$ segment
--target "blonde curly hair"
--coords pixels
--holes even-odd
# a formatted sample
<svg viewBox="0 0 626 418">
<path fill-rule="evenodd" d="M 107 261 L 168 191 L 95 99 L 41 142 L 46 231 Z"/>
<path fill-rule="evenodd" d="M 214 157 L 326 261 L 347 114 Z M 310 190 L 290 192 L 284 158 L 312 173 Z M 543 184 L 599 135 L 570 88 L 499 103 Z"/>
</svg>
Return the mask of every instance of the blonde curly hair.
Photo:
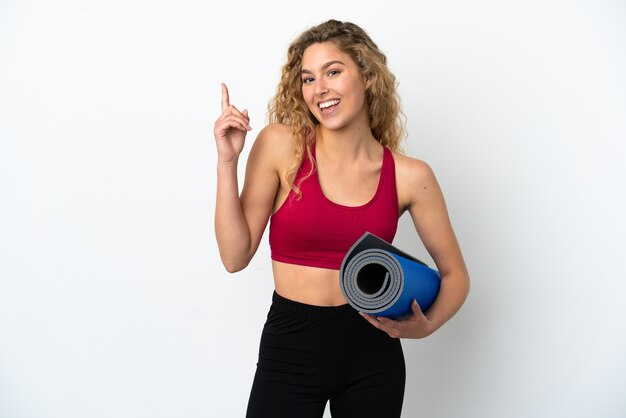
<svg viewBox="0 0 626 418">
<path fill-rule="evenodd" d="M 354 23 L 329 20 L 307 30 L 292 42 L 288 49 L 286 62 L 282 68 L 281 78 L 275 94 L 268 106 L 269 123 L 280 123 L 290 125 L 296 141 L 296 161 L 287 174 L 290 186 L 300 198 L 301 192 L 298 185 L 313 173 L 314 164 L 309 173 L 295 185 L 295 176 L 306 154 L 313 161 L 311 149 L 314 140 L 315 126 L 320 124 L 308 108 L 303 98 L 301 75 L 303 52 L 311 45 L 316 43 L 331 42 L 342 52 L 350 56 L 364 75 L 372 82 L 366 93 L 367 107 L 372 134 L 382 145 L 395 152 L 404 153 L 399 143 L 406 136 L 404 115 L 401 110 L 400 99 L 396 89 L 396 79 L 387 66 L 387 59 L 365 31 Z"/>
</svg>

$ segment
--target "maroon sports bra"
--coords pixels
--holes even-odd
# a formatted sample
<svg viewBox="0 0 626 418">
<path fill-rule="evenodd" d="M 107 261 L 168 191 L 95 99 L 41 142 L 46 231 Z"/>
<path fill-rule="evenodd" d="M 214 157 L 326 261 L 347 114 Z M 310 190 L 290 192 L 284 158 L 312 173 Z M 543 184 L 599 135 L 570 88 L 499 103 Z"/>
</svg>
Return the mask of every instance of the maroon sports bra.
<svg viewBox="0 0 626 418">
<path fill-rule="evenodd" d="M 292 189 L 286 200 L 270 219 L 269 241 L 272 259 L 281 262 L 316 267 L 339 270 L 344 256 L 357 239 L 367 231 L 391 243 L 396 233 L 398 221 L 398 203 L 395 174 L 395 165 L 391 151 L 384 146 L 382 167 L 377 189 L 372 199 L 364 205 L 354 207 L 341 205 L 331 201 L 323 194 L 316 169 L 300 186 L 302 196 L 299 200 Z M 312 164 L 306 155 L 296 175 L 296 182 L 308 173 Z M 315 158 L 315 143 L 311 150 Z"/>
</svg>

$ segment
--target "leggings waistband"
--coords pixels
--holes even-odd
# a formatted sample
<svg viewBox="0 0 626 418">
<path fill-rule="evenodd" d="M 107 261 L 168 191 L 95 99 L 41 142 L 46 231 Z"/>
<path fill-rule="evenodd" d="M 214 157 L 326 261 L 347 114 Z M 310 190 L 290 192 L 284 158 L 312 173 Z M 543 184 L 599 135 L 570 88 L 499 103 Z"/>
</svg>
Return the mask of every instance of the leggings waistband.
<svg viewBox="0 0 626 418">
<path fill-rule="evenodd" d="M 311 305 L 291 300 L 279 295 L 275 290 L 272 297 L 272 307 L 280 311 L 297 314 L 311 318 L 332 318 L 353 316 L 358 312 L 348 304 L 345 304 L 337 306 L 323 306 Z"/>
</svg>

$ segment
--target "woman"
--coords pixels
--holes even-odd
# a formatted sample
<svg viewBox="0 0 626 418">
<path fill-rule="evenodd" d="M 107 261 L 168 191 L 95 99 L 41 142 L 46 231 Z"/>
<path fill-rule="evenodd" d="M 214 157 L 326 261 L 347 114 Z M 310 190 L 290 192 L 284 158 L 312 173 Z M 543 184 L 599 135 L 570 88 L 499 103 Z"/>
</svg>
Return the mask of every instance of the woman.
<svg viewBox="0 0 626 418">
<path fill-rule="evenodd" d="M 261 339 L 259 359 L 248 406 L 248 417 L 321 417 L 328 399 L 333 417 L 400 417 L 404 391 L 405 365 L 399 338 L 423 338 L 433 333 L 459 310 L 469 291 L 469 275 L 448 217 L 444 199 L 433 172 L 425 162 L 399 154 L 399 144 L 403 131 L 394 77 L 388 69 L 385 56 L 363 30 L 353 23 L 331 20 L 307 30 L 291 44 L 276 95 L 269 105 L 270 123 L 258 135 L 249 153 L 243 190 L 238 194 L 237 165 L 247 131 L 251 130 L 248 112 L 230 104 L 227 87 L 222 84 L 222 115 L 217 119 L 214 131 L 218 153 L 218 177 L 215 228 L 222 261 L 229 273 L 244 269 L 256 251 L 269 220 L 275 293 Z M 395 320 L 358 313 L 348 305 L 339 287 L 340 261 L 353 243 L 367 230 L 391 242 L 400 216 L 408 210 L 420 237 L 435 262 L 442 279 L 438 298 L 424 315 L 414 300 L 411 318 Z"/>
</svg>

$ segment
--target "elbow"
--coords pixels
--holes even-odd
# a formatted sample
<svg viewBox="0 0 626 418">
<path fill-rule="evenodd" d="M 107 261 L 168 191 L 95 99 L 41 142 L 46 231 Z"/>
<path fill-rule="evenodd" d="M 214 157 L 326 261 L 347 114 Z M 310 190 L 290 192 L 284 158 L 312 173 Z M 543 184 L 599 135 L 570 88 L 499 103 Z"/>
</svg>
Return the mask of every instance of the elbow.
<svg viewBox="0 0 626 418">
<path fill-rule="evenodd" d="M 244 269 L 248 266 L 249 262 L 250 261 L 242 260 L 222 260 L 222 262 L 224 266 L 228 273 L 235 273 L 240 271 Z"/>
<path fill-rule="evenodd" d="M 229 248 L 225 248 L 219 247 L 219 253 L 221 261 L 224 267 L 228 273 L 235 273 L 240 271 L 246 268 L 249 264 L 252 258 L 252 254 L 248 251 L 240 248 L 236 249 Z"/>
<path fill-rule="evenodd" d="M 467 298 L 470 292 L 471 285 L 471 281 L 469 275 L 467 274 L 465 274 L 464 280 L 462 285 L 463 293 L 464 291 L 464 296 L 463 300 L 465 301 Z"/>
<path fill-rule="evenodd" d="M 226 264 L 224 264 L 225 267 L 228 273 L 234 273 L 238 272 L 242 270 L 247 266 L 245 265 Z"/>
</svg>

